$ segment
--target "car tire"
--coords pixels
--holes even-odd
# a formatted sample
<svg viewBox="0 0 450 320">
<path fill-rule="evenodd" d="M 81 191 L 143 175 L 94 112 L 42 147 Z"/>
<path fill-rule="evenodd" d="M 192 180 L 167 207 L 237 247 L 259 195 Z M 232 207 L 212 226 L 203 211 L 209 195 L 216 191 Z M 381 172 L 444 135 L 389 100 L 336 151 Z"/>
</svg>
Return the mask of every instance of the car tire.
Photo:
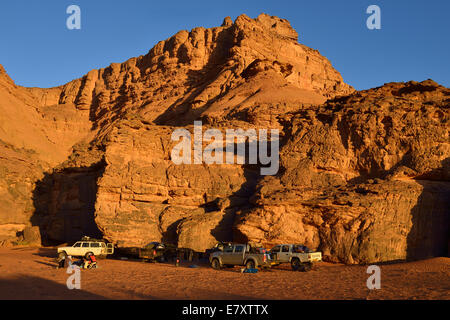
<svg viewBox="0 0 450 320">
<path fill-rule="evenodd" d="M 297 271 L 303 268 L 302 267 L 302 266 L 299 260 L 300 259 L 295 258 L 291 260 L 291 267 L 293 271 Z"/>
<path fill-rule="evenodd" d="M 214 258 L 211 262 L 211 267 L 216 270 L 220 270 L 221 267 L 220 264 L 219 260 L 215 258 L 215 260 Z"/>
<path fill-rule="evenodd" d="M 66 259 L 67 257 L 67 253 L 64 251 L 60 252 L 58 254 L 58 259 Z"/>
<path fill-rule="evenodd" d="M 246 263 L 246 268 L 249 269 L 255 269 L 256 267 L 254 260 L 248 260 Z"/>
</svg>

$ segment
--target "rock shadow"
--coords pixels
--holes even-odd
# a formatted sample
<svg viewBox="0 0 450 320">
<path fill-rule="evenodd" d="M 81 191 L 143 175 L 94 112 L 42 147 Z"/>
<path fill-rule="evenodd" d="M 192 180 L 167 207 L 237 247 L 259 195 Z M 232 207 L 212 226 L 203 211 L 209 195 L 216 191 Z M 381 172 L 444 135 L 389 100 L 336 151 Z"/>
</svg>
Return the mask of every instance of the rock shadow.
<svg viewBox="0 0 450 320">
<path fill-rule="evenodd" d="M 40 231 L 42 245 L 47 246 L 52 246 L 67 243 L 75 242 L 84 236 L 88 236 L 96 238 L 102 238 L 102 234 L 95 222 L 95 205 L 97 190 L 97 180 L 103 173 L 105 166 L 105 162 L 101 161 L 88 167 L 78 167 L 66 168 L 48 173 L 39 181 L 37 182 L 33 191 L 33 202 L 35 211 L 30 220 L 33 226 L 38 226 Z"/>
<path fill-rule="evenodd" d="M 259 175 L 259 167 L 256 165 L 246 165 L 244 168 L 244 176 L 246 180 L 241 186 L 241 188 L 229 197 L 230 203 L 229 207 L 224 209 L 224 215 L 217 225 L 210 231 L 211 235 L 219 242 L 230 242 L 235 241 L 233 228 L 235 221 L 236 211 L 251 207 L 250 198 L 255 192 L 256 186 L 259 180 L 262 176 Z"/>
<path fill-rule="evenodd" d="M 441 167 L 416 178 L 416 182 L 423 186 L 423 190 L 411 212 L 412 220 L 412 227 L 407 237 L 407 260 L 414 260 L 423 259 L 440 256 L 449 256 L 449 244 L 450 204 L 450 158 L 447 158 L 441 162 Z"/>
</svg>

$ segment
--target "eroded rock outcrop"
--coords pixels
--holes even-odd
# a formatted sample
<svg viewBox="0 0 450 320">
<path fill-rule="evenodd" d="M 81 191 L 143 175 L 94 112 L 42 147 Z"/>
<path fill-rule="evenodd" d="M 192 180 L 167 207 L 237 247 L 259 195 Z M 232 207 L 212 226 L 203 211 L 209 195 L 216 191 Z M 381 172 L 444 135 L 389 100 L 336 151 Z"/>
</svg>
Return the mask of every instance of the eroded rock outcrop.
<svg viewBox="0 0 450 320">
<path fill-rule="evenodd" d="M 148 125 L 143 124 L 137 120 L 124 122 L 108 135 L 105 155 L 106 169 L 98 183 L 99 188 L 96 203 L 96 221 L 105 236 L 112 240 L 118 241 L 121 246 L 142 245 L 151 241 L 159 241 L 180 242 L 187 247 L 201 251 L 206 247 L 218 240 L 211 235 L 212 230 L 219 227 L 221 220 L 247 200 L 252 190 L 246 187 L 245 169 L 240 165 L 215 165 L 193 164 L 175 165 L 170 158 L 172 148 L 175 144 L 170 138 L 174 128 Z M 226 232 L 222 232 L 223 240 L 232 240 L 232 219 Z M 221 204 L 225 198 L 228 202 L 226 208 Z"/>
<path fill-rule="evenodd" d="M 258 190 L 252 200 L 255 207 L 240 213 L 235 225 L 237 237 L 242 239 L 269 243 L 286 242 L 300 242 L 320 249 L 329 260 L 351 263 L 363 263 L 410 258 L 423 258 L 429 256 L 446 254 L 448 237 L 450 177 L 449 112 L 450 90 L 430 81 L 423 82 L 393 83 L 377 88 L 329 101 L 322 106 L 305 109 L 297 113 L 287 125 L 288 139 L 281 152 L 283 173 L 278 176 L 264 179 L 258 186 Z"/>
</svg>

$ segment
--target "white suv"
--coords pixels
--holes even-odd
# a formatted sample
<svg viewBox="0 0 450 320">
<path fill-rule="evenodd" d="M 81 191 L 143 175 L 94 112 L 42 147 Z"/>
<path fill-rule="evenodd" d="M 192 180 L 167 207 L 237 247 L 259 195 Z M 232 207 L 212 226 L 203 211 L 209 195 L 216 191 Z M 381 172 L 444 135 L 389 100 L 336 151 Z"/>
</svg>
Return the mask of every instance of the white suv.
<svg viewBox="0 0 450 320">
<path fill-rule="evenodd" d="M 110 243 L 106 244 L 105 242 L 96 240 L 97 241 L 88 240 L 84 241 L 80 241 L 76 242 L 73 246 L 67 247 L 60 247 L 57 249 L 58 257 L 60 258 L 68 256 L 73 256 L 78 257 L 82 256 L 87 257 L 92 254 L 100 258 L 105 258 L 109 254 L 113 254 L 114 250 L 113 244 Z"/>
</svg>

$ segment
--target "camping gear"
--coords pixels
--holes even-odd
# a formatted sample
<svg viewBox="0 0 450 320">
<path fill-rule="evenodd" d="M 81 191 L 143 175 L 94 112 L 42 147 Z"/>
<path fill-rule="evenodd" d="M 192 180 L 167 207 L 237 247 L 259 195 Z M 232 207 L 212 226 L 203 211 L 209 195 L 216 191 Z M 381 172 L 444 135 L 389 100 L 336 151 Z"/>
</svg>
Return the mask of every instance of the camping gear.
<svg viewBox="0 0 450 320">
<path fill-rule="evenodd" d="M 257 273 L 258 271 L 258 269 L 252 268 L 251 269 L 247 268 L 242 272 L 245 273 Z"/>
</svg>

